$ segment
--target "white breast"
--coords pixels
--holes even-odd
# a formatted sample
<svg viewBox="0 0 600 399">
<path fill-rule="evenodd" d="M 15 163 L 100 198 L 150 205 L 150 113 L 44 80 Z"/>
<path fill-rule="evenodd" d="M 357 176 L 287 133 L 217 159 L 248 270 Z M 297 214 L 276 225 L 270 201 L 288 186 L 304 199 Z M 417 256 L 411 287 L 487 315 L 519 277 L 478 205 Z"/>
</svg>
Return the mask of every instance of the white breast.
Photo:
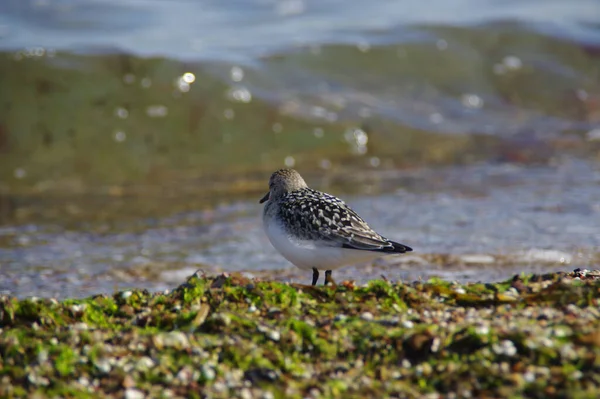
<svg viewBox="0 0 600 399">
<path fill-rule="evenodd" d="M 265 230 L 268 237 L 273 246 L 289 261 L 299 268 L 304 269 L 333 270 L 342 266 L 356 264 L 373 260 L 380 256 L 377 252 L 356 250 L 338 247 L 326 246 L 315 241 L 299 240 L 292 236 L 284 230 L 280 224 L 272 220 L 265 219 L 264 224 Z"/>
</svg>

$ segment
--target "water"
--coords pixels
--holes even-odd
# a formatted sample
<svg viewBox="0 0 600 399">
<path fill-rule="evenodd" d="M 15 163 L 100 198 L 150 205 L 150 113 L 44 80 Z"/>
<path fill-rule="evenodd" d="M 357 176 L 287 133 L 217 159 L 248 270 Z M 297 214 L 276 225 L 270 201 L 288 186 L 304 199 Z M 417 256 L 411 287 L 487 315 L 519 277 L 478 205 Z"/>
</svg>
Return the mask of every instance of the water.
<svg viewBox="0 0 600 399">
<path fill-rule="evenodd" d="M 597 267 L 600 249 L 600 171 L 598 164 L 600 136 L 600 32 L 597 1 L 455 1 L 363 2 L 265 1 L 207 2 L 7 0 L 0 7 L 0 292 L 21 296 L 81 296 L 128 287 L 165 289 L 176 285 L 198 268 L 207 272 L 242 271 L 267 278 L 308 283 L 310 277 L 293 268 L 273 250 L 261 230 L 257 199 L 262 196 L 270 171 L 284 165 L 297 167 L 313 185 L 343 197 L 380 232 L 415 248 L 415 255 L 384 258 L 374 264 L 338 270 L 335 276 L 364 282 L 371 278 L 414 279 L 434 275 L 466 281 L 501 279 L 522 271 L 539 272 Z"/>
<path fill-rule="evenodd" d="M 597 2 L 593 0 L 512 2 L 467 0 L 403 1 L 375 0 L 367 7 L 359 1 L 339 1 L 267 0 L 223 2 L 215 1 L 128 1 L 104 0 L 100 1 L 44 0 L 6 0 L 0 6 L 3 48 L 19 49 L 35 46 L 60 50 L 77 50 L 118 49 L 128 53 L 145 56 L 159 55 L 179 59 L 228 60 L 250 62 L 258 57 L 307 45 L 338 44 L 351 44 L 376 45 L 422 40 L 428 36 L 416 33 L 419 26 L 474 26 L 502 21 L 520 21 L 553 37 L 597 44 L 600 39 L 597 24 Z"/>
<path fill-rule="evenodd" d="M 538 167 L 524 174 L 522 168 L 510 166 L 478 166 L 440 171 L 423 171 L 403 175 L 401 181 L 413 180 L 418 183 L 419 190 L 407 191 L 398 182 L 381 175 L 379 180 L 384 186 L 399 188 L 391 193 L 386 189 L 375 196 L 350 196 L 348 202 L 381 233 L 414 247 L 414 254 L 381 258 L 374 267 L 362 265 L 335 272 L 341 278 L 351 278 L 361 282 L 384 275 L 391 279 L 416 279 L 436 275 L 457 280 L 482 281 L 507 277 L 525 271 L 544 272 L 577 268 L 593 268 L 598 260 L 600 207 L 600 167 L 574 161 L 557 167 Z M 75 231 L 55 225 L 29 225 L 0 229 L 0 235 L 10 245 L 0 247 L 0 256 L 4 259 L 0 290 L 19 295 L 80 296 L 92 292 L 139 286 L 167 289 L 198 269 L 211 273 L 226 271 L 260 272 L 256 275 L 306 283 L 310 277 L 292 268 L 271 246 L 263 233 L 259 215 L 261 206 L 250 200 L 233 202 L 205 212 L 184 212 L 160 219 L 146 219 L 120 223 L 118 227 L 89 226 L 87 231 Z M 447 256 L 442 264 L 434 262 L 435 254 Z M 596 186 L 590 186 L 586 176 L 594 176 Z"/>
</svg>

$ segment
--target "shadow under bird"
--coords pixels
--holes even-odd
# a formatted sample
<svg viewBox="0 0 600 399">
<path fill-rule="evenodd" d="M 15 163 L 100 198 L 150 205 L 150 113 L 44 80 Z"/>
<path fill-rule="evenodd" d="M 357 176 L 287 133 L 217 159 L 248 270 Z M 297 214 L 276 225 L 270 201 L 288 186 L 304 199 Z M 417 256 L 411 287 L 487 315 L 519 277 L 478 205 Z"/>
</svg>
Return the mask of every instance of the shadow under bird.
<svg viewBox="0 0 600 399">
<path fill-rule="evenodd" d="M 299 173 L 292 169 L 281 169 L 272 174 L 269 181 L 269 192 L 260 200 L 261 204 L 266 202 L 263 211 L 263 221 L 265 232 L 273 246 L 289 261 L 300 269 L 313 271 L 312 285 L 316 285 L 319 277 L 319 270 L 325 270 L 325 284 L 331 280 L 332 270 L 350 264 L 371 261 L 385 254 L 403 253 L 413 251 L 410 247 L 390 240 L 377 233 L 354 211 L 340 199 L 334 196 L 309 188 Z"/>
</svg>

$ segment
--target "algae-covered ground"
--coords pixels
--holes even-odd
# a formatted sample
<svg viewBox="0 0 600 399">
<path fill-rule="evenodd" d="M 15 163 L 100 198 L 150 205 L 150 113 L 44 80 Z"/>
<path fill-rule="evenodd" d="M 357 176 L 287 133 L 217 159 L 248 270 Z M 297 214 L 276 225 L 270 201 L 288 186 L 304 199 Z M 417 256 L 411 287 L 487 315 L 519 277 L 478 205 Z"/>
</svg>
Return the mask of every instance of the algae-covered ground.
<svg viewBox="0 0 600 399">
<path fill-rule="evenodd" d="M 495 284 L 456 284 L 435 279 L 425 282 L 403 283 L 378 280 L 359 287 L 350 282 L 317 287 L 248 279 L 240 275 L 194 276 L 171 292 L 153 294 L 141 289 L 60 302 L 52 299 L 0 297 L 0 397 L 113 397 L 117 398 L 172 397 L 259 398 L 348 397 L 450 398 L 549 397 L 592 398 L 600 397 L 600 272 L 576 271 L 569 273 L 523 275 Z"/>
</svg>

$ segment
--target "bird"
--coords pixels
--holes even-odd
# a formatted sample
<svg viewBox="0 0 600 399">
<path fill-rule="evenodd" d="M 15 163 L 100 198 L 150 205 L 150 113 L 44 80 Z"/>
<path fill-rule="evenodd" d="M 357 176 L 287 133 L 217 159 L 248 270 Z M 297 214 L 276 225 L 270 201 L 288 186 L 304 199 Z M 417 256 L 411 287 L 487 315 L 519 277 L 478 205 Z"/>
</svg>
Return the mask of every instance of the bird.
<svg viewBox="0 0 600 399">
<path fill-rule="evenodd" d="M 279 169 L 270 175 L 268 192 L 258 203 L 264 204 L 262 220 L 265 232 L 274 248 L 285 258 L 301 270 L 312 270 L 312 286 L 316 285 L 319 278 L 319 271 L 325 270 L 325 285 L 332 281 L 332 270 L 347 265 L 370 261 L 386 254 L 397 254 L 412 251 L 411 247 L 388 239 L 376 232 L 352 209 L 342 200 L 332 195 L 310 188 L 300 174 L 295 169 Z"/>
</svg>

